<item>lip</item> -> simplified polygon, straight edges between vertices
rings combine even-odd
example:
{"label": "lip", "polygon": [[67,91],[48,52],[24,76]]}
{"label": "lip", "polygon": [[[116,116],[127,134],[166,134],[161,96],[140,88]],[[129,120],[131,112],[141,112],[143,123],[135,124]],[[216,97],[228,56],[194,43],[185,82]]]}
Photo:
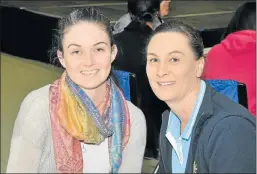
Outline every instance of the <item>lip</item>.
{"label": "lip", "polygon": [[177,82],[173,81],[165,81],[161,82],[157,82],[158,85],[161,86],[170,86],[175,84]]}
{"label": "lip", "polygon": [[83,75],[88,75],[86,76],[91,75],[92,75],[96,74],[99,70],[100,69],[96,69],[92,70],[83,70],[79,72]]}

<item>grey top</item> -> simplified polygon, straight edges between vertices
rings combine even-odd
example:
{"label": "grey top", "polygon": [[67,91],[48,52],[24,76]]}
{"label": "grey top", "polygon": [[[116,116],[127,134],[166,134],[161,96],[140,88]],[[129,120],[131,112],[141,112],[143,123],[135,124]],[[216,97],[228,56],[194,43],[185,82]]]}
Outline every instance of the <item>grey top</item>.
{"label": "grey top", "polygon": [[[56,165],[55,161],[51,127],[50,123],[49,106],[49,90],[50,84],[28,94],[22,103],[14,125],[13,135],[12,136],[10,153],[7,168],[7,173],[56,173]],[[118,173],[141,173],[144,153],[146,142],[146,127],[145,118],[141,110],[134,106],[131,102],[127,101],[130,115],[131,124],[130,139],[123,152],[122,163]],[[100,158],[100,156],[93,153],[89,152],[86,160],[83,156],[83,161],[91,160],[95,161]],[[102,151],[100,150],[105,149],[104,144],[92,149],[95,151]],[[101,155],[101,158],[109,158],[108,153]],[[94,167],[96,166],[91,166],[95,168],[95,172],[100,171]],[[85,171],[89,171],[93,172],[93,170],[83,170]],[[99,168],[102,164],[99,161]],[[90,166],[86,165],[87,169]]]}

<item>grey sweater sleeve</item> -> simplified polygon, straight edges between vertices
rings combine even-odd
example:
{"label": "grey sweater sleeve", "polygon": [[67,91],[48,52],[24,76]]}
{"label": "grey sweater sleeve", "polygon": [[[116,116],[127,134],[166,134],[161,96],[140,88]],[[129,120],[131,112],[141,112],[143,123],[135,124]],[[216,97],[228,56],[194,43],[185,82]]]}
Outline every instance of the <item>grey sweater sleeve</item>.
{"label": "grey sweater sleeve", "polygon": [[144,155],[146,143],[146,124],[145,117],[142,111],[133,104],[131,102],[127,101],[128,107],[130,114],[130,126],[131,124],[130,132],[130,136],[129,141],[125,148],[123,152],[122,164],[119,170],[119,173],[139,173],[142,171]]}
{"label": "grey sweater sleeve", "polygon": [[11,141],[10,152],[6,173],[38,173],[40,166],[40,159],[42,158],[42,154],[45,149],[45,147],[47,136],[47,129],[45,116],[47,115],[45,105],[45,98],[40,97],[35,94],[35,92],[31,92],[23,101],[20,108],[18,115],[15,121],[13,133]]}
{"label": "grey sweater sleeve", "polygon": [[232,117],[227,117],[218,122],[214,128],[209,139],[207,149],[208,159],[209,173],[256,173],[256,127],[254,123],[243,117],[231,116]]}

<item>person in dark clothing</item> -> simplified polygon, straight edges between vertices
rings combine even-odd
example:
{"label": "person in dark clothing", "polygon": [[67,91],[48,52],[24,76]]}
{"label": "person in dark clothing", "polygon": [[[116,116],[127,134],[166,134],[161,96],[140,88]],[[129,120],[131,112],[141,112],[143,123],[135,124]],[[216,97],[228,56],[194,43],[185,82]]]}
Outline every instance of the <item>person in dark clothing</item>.
{"label": "person in dark clothing", "polygon": [[143,51],[145,47],[146,40],[150,35],[152,31],[152,24],[153,20],[158,14],[160,6],[159,0],[128,0],[128,11],[131,17],[132,21],[127,27],[125,27],[123,32],[114,35],[114,38],[118,46],[118,54],[114,63],[116,68],[120,69],[134,73],[138,72],[140,66],[145,64],[144,57],[144,53]]}
{"label": "person in dark clothing", "polygon": [[146,156],[151,157],[157,157],[158,153],[157,149],[158,139],[158,132],[156,129],[155,120],[153,120],[154,116],[152,114],[151,109],[149,109],[153,97],[155,97],[151,89],[146,75],[145,68],[145,55],[144,50],[146,46],[146,42],[148,38],[152,32],[153,21],[159,15],[160,5],[160,0],[128,0],[128,11],[131,17],[132,21],[121,33],[114,35],[114,39],[118,48],[118,54],[115,60],[114,65],[116,69],[130,72],[136,74],[141,95],[142,100],[141,109],[146,117],[147,129],[147,144],[146,146],[148,154],[146,152]]}
{"label": "person in dark clothing", "polygon": [[146,50],[147,54],[147,60],[146,71],[152,90],[158,98],[166,103],[169,107],[170,111],[165,111],[162,115],[162,123],[160,137],[160,157],[158,173],[256,173],[256,126],[255,119],[247,109],[231,100],[227,97],[217,92],[201,78],[204,66],[203,50],[204,48],[202,39],[199,32],[188,25],[182,22],[174,20],[170,20],[158,27],[150,37]]}
{"label": "person in dark clothing", "polygon": [[150,27],[144,24],[142,24],[136,21],[132,21],[124,30],[124,31],[116,35],[114,35],[114,38],[118,48],[118,54],[114,63],[115,68],[137,74],[140,70],[140,66],[141,66],[145,65],[143,48],[145,47],[146,38],[148,38],[152,31]]}
{"label": "person in dark clothing", "polygon": [[[154,18],[152,22],[152,28],[153,30],[157,27],[162,23],[164,22],[162,18],[162,17],[167,16],[168,16],[169,12],[170,6],[171,1],[169,0],[159,0],[160,2],[160,9],[159,14],[158,16],[154,16]],[[132,20],[130,14],[131,13],[126,13],[117,20],[113,27],[113,34],[116,34],[122,32],[126,26],[130,25],[129,24]],[[128,12],[131,6],[132,8],[134,5],[132,4],[136,1],[134,0],[128,0]]]}

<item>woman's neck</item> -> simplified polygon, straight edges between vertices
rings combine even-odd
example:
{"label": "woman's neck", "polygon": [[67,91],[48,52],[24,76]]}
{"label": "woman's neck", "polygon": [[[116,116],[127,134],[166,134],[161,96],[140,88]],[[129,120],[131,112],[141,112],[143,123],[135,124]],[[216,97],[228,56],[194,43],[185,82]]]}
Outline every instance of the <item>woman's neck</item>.
{"label": "woman's neck", "polygon": [[200,79],[199,82],[198,80],[190,91],[184,98],[179,101],[173,102],[167,102],[167,104],[173,113],[177,115],[179,118],[181,122],[181,133],[182,133],[188,122],[193,111],[197,98],[198,94],[200,91]]}
{"label": "woman's neck", "polygon": [[107,82],[104,83],[98,87],[94,89],[84,89],[83,87],[83,91],[85,92],[95,105],[96,106],[97,106],[105,99],[107,88]]}

